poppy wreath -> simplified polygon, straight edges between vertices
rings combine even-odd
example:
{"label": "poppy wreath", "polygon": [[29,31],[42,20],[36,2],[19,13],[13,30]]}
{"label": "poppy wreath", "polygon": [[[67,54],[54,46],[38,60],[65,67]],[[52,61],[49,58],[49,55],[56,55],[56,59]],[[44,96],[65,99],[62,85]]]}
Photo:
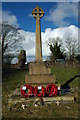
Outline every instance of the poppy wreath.
{"label": "poppy wreath", "polygon": [[23,96],[24,97],[29,97],[34,95],[34,87],[30,86],[32,85],[25,84],[22,88],[21,86],[21,93]]}
{"label": "poppy wreath", "polygon": [[40,86],[36,86],[35,89],[35,95],[38,97],[46,96],[45,95],[46,90],[44,86],[41,86],[41,92],[39,92],[38,87]]}
{"label": "poppy wreath", "polygon": [[46,92],[48,96],[56,96],[58,92],[58,87],[54,84],[48,84],[46,87]]}
{"label": "poppy wreath", "polygon": [[54,83],[51,89],[51,92],[52,96],[57,96],[58,92],[58,88]]}
{"label": "poppy wreath", "polygon": [[53,85],[54,84],[48,84],[46,87],[46,94],[49,96],[51,96],[52,92],[51,94],[51,89]]}

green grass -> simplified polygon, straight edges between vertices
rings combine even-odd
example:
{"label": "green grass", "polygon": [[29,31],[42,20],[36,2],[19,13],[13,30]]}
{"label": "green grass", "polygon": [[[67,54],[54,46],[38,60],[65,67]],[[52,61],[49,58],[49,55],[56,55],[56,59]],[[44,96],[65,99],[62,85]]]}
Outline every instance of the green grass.
{"label": "green grass", "polygon": [[[67,119],[72,118],[78,118],[78,104],[76,103],[65,103],[67,104],[61,103],[58,107],[56,104],[52,104],[40,106],[39,105],[36,109],[33,105],[33,104],[25,108],[25,109],[24,111],[21,107],[21,103],[19,103],[19,104],[11,106],[10,108],[8,107],[7,106],[8,105],[4,105],[6,106],[5,108],[5,112],[4,110],[3,117],[6,118],[48,118],[46,119],[51,118],[69,118]],[[23,103],[26,105],[27,105],[27,103]]]}
{"label": "green grass", "polygon": [[[9,96],[12,92],[13,91],[18,87],[20,88],[20,86],[24,84],[25,79],[25,75],[28,74],[28,69],[20,70],[16,70],[16,68],[13,72],[11,69],[11,71],[3,73],[2,88],[2,96],[3,94],[2,100],[3,106],[2,104],[3,110],[2,108],[3,118],[11,118],[9,117],[16,118],[29,118],[27,117],[34,118],[32,117],[37,118],[37,117],[40,118],[77,118],[78,116],[78,105],[77,101],[73,103],[68,104],[70,103],[65,104],[65,102],[63,105],[63,103],[59,106],[58,106],[55,104],[46,105],[37,107],[36,109],[33,105],[33,104],[30,105],[25,108],[27,109],[23,110],[21,107],[21,103],[20,103],[16,105],[14,105],[10,108],[9,109],[8,102]],[[59,81],[57,82],[62,84],[64,83],[69,79],[75,75],[78,74],[78,69],[76,68],[72,68],[58,67],[54,67],[51,69],[52,73],[56,75],[56,81]],[[74,88],[78,86],[78,79],[76,79],[69,85]],[[25,104],[27,104],[26,102]]]}
{"label": "green grass", "polygon": [[10,92],[13,90],[17,89],[16,88],[21,86],[21,84],[24,84],[25,80],[25,75],[28,74],[28,69],[18,70],[15,69],[14,71],[11,71],[7,73],[3,73],[3,77],[2,81],[3,85],[2,83],[3,91],[5,94],[7,90],[8,94]]}
{"label": "green grass", "polygon": [[[66,81],[78,74],[78,68],[73,68],[69,67],[71,68],[63,67],[55,67],[51,69],[52,73],[55,74],[56,78],[56,81],[61,84],[65,83]],[[72,87],[77,87],[78,85],[78,78],[74,79],[74,81],[69,85]]]}

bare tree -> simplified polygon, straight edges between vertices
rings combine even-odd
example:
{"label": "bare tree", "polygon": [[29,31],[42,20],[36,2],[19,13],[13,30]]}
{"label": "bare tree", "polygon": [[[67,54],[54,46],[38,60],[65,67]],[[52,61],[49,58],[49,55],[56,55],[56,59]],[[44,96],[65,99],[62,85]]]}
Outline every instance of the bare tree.
{"label": "bare tree", "polygon": [[20,29],[18,27],[10,25],[7,23],[2,23],[2,25],[0,24],[1,38],[2,52],[2,59],[3,63],[5,60],[7,63],[7,60],[10,60],[13,56],[17,54],[17,52],[19,52],[22,48],[21,44],[20,43],[24,40],[25,40],[24,36],[19,32]]}
{"label": "bare tree", "polygon": [[68,38],[66,41],[67,54],[69,59],[71,60],[75,60],[73,59],[77,56],[78,52],[78,41],[77,40],[72,38]]}

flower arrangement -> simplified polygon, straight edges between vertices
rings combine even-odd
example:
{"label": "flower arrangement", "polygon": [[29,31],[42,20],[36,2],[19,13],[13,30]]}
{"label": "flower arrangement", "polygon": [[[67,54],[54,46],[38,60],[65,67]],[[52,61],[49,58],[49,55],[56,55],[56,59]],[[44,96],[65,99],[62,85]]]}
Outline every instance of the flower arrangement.
{"label": "flower arrangement", "polygon": [[22,87],[21,88],[21,93],[23,96],[24,97],[29,97],[34,95],[34,87],[28,84],[26,84]]}
{"label": "flower arrangement", "polygon": [[46,92],[48,96],[51,96],[52,92],[51,94],[51,89],[53,85],[54,84],[48,84],[46,87]]}
{"label": "flower arrangement", "polygon": [[46,89],[43,85],[35,86],[35,88],[32,86],[28,84],[25,84],[25,85],[21,87],[21,95],[24,97],[28,97],[26,98],[33,96],[42,97],[46,96],[46,95],[51,97],[52,96],[57,96],[58,92],[58,87],[54,84],[48,84],[46,87]]}
{"label": "flower arrangement", "polygon": [[46,95],[45,94],[46,91],[44,86],[36,86],[35,89],[35,93],[37,97],[41,97]]}

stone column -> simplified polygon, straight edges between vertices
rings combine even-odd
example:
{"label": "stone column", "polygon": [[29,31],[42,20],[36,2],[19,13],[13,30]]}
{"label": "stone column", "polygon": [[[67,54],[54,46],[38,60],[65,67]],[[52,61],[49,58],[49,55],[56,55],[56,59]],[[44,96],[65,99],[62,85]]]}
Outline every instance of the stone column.
{"label": "stone column", "polygon": [[40,19],[44,14],[43,10],[37,6],[37,7],[33,9],[32,14],[35,19],[36,17],[36,46],[35,51],[36,49],[35,53],[36,51],[35,57],[35,61],[39,62],[40,61],[41,63],[42,59],[42,50],[41,37],[41,32],[40,23]]}

